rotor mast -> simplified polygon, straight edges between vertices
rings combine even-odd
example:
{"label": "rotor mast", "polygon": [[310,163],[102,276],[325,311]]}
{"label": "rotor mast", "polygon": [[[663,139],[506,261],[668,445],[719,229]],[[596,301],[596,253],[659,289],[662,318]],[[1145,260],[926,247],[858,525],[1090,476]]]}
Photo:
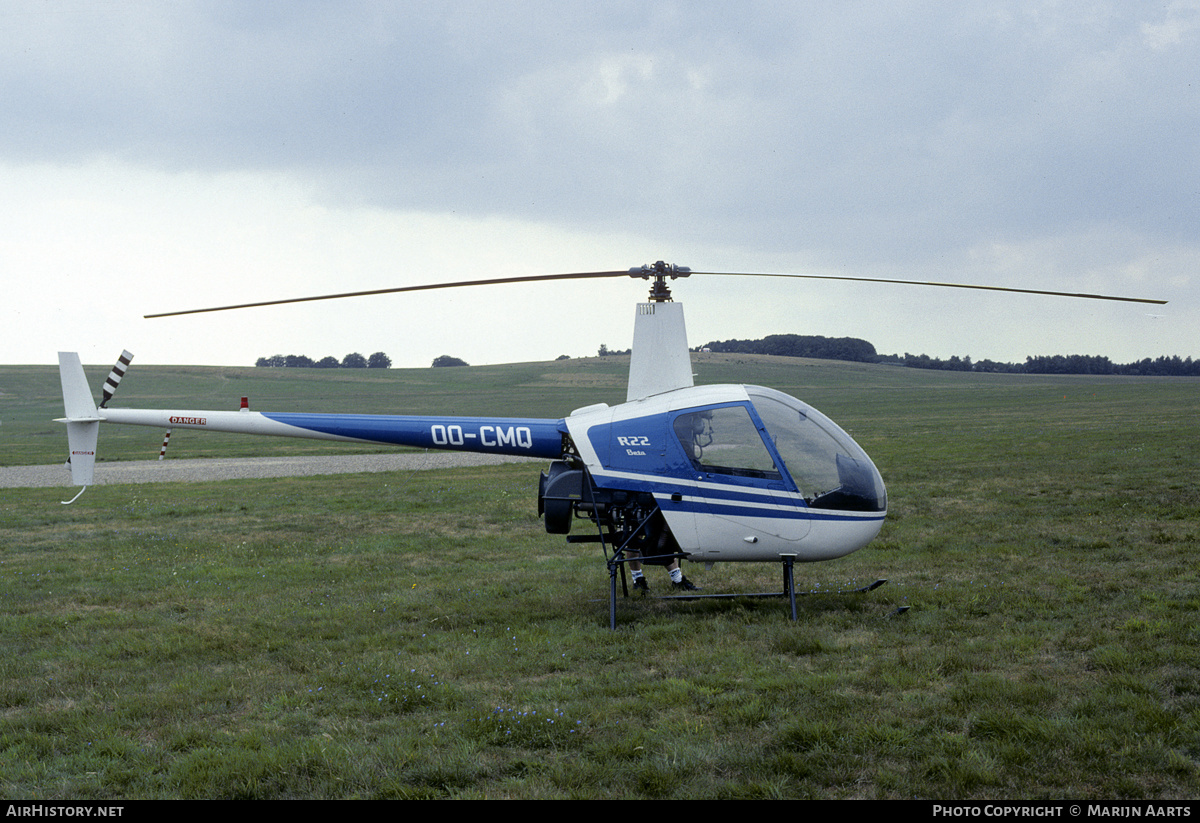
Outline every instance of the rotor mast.
{"label": "rotor mast", "polygon": [[667,302],[672,302],[670,289],[666,282],[667,278],[673,279],[690,276],[691,272],[690,268],[667,263],[660,260],[655,263],[629,269],[629,274],[631,278],[653,279],[649,294],[649,301],[654,303]]}

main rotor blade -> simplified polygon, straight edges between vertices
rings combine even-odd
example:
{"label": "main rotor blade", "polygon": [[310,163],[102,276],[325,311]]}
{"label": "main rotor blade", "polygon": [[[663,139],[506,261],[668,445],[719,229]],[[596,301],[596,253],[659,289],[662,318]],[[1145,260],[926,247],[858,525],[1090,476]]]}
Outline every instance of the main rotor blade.
{"label": "main rotor blade", "polygon": [[[550,274],[427,284],[246,303],[144,315],[148,319],[249,308],[356,297],[475,286],[577,279],[654,276],[653,270],[644,274],[636,270]],[[912,285],[980,290],[1164,305],[1166,300],[1138,298],[1088,293],[1081,293],[945,282],[829,275],[747,272],[711,272],[691,271],[690,275],[717,276],[745,276]]]}
{"label": "main rotor blade", "polygon": [[630,277],[628,270],[616,271],[539,275],[418,285],[275,300],[143,315],[145,319],[150,319],[237,309],[280,305],[355,297],[474,286],[575,279],[586,279],[620,277]]}
{"label": "main rotor blade", "polygon": [[805,279],[896,284],[983,290],[1040,295],[1154,304],[1163,305],[1169,301],[1163,300],[1139,298],[1086,293],[1076,293],[1056,291],[957,283],[932,281],[918,281],[895,279],[846,276],[772,273],[726,272],[709,272],[693,271],[692,275],[775,277]]}

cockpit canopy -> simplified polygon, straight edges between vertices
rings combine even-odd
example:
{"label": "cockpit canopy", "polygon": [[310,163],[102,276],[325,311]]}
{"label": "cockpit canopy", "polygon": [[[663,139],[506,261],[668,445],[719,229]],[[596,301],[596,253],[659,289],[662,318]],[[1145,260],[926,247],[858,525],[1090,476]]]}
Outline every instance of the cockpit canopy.
{"label": "cockpit canopy", "polygon": [[811,508],[866,512],[886,511],[886,490],[877,469],[859,445],[830,419],[801,401],[775,390],[753,386],[709,386],[673,393],[669,405],[645,415],[607,420],[587,427],[588,438],[603,469],[622,473],[627,484],[635,475],[651,475],[796,493]]}
{"label": "cockpit canopy", "polygon": [[674,416],[672,428],[694,470],[720,476],[753,478],[787,484],[789,480],[810,507],[859,511],[885,511],[886,493],[880,475],[864,451],[843,430],[819,412],[789,396],[770,389],[747,386],[751,404],[733,404],[683,412]]}

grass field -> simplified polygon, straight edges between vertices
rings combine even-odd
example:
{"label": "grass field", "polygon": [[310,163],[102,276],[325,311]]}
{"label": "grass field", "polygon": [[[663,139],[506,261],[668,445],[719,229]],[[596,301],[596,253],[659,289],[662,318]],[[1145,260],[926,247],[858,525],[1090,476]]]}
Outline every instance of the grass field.
{"label": "grass field", "polygon": [[[870,594],[805,596],[794,624],[781,601],[670,602],[634,599],[619,603],[617,632],[607,626],[607,575],[598,550],[546,535],[536,515],[537,469],[521,465],[447,471],[207,483],[95,487],[69,508],[55,489],[0,490],[0,794],[22,798],[595,797],[632,798],[1193,798],[1200,794],[1200,498],[1194,474],[1200,443],[1196,380],[954,374],[746,356],[698,355],[698,381],[768,384],[810,401],[849,429],[876,461],[889,486],[889,519],[877,541],[845,560],[797,568],[799,587],[826,591],[887,576],[890,584]],[[608,358],[485,368],[348,372],[133,367],[119,391],[117,405],[233,409],[244,393],[256,409],[484,413],[558,417],[587,402],[623,400],[625,360]],[[0,465],[54,462],[63,455],[57,375],[53,368],[0,366]],[[174,457],[309,452],[334,445],[177,432],[170,446]],[[778,588],[775,567],[728,564],[685,569],[708,593]],[[157,455],[161,431],[109,427],[101,433],[101,459],[149,459]],[[666,591],[666,575],[651,571],[652,589]],[[88,369],[94,387],[108,371]]]}

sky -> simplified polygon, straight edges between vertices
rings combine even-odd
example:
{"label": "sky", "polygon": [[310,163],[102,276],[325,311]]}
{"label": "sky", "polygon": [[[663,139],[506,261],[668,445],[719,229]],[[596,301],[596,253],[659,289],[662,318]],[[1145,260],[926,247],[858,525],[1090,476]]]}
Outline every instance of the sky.
{"label": "sky", "polygon": [[5,287],[0,362],[53,364],[59,350],[79,351],[85,363],[111,364],[124,348],[147,364],[251,365],[261,356],[386,352],[396,366],[423,367],[443,353],[477,364],[545,360],[631,346],[635,304],[647,298],[641,279],[490,286],[146,320],[149,313],[424,283],[634,267],[660,259],[700,271],[780,272],[963,283],[1165,299],[1163,306],[882,284],[694,277],[673,285],[686,314],[689,344],[786,333],[864,338],[881,352],[1022,362],[1030,355],[1089,354],[1124,362],[1164,355],[1200,355],[1200,2],[997,0],[854,2],[471,2],[8,0],[0,6],[0,269]]}

